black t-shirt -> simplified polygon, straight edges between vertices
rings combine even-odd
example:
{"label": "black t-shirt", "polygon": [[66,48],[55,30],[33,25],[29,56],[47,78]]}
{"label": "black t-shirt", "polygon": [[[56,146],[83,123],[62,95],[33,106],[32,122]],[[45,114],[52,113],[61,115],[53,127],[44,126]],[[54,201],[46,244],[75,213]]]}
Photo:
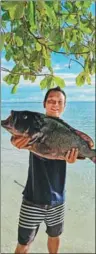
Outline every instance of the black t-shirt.
{"label": "black t-shirt", "polygon": [[52,160],[39,157],[30,152],[29,161],[29,166],[27,182],[25,188],[23,192],[24,197],[29,201],[30,201],[36,204],[53,205],[61,203],[63,203],[65,199],[65,191],[66,171],[66,161],[62,160]]}

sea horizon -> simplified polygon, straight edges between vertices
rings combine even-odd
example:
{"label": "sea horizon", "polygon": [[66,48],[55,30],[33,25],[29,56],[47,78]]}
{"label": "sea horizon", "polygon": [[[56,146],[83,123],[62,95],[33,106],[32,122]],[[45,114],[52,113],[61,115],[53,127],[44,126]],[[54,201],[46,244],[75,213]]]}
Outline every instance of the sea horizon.
{"label": "sea horizon", "polygon": [[[95,140],[95,102],[91,101],[88,102],[84,101],[72,101],[66,103],[66,106],[64,111],[60,118],[62,118],[62,119],[73,127],[84,132]],[[1,105],[1,119],[6,119],[9,115],[11,111],[12,110],[16,110],[20,111],[21,110],[25,110],[43,113],[45,113],[45,109],[44,109],[42,101],[19,101],[11,101],[7,102],[2,102]],[[6,130],[2,128],[1,131],[1,133],[5,135],[9,135],[9,134]]]}

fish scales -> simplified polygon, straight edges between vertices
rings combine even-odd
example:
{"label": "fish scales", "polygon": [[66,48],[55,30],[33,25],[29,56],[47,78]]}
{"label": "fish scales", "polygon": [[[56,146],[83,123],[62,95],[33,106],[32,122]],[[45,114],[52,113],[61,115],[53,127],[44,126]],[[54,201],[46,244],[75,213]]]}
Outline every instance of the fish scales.
{"label": "fish scales", "polygon": [[61,119],[54,117],[47,116],[43,114],[37,112],[25,111],[11,111],[11,115],[5,120],[1,120],[1,125],[8,131],[11,133],[13,138],[16,137],[20,138],[20,136],[23,137],[28,138],[28,142],[23,148],[23,149],[27,149],[40,156],[43,157],[50,159],[61,159],[63,160],[66,153],[73,148],[78,148],[79,154],[78,153],[78,158],[83,157],[91,159],[94,162],[96,162],[96,150],[89,147],[88,142],[89,141],[93,142],[91,138],[86,134],[73,128],[73,127],[69,125]]}

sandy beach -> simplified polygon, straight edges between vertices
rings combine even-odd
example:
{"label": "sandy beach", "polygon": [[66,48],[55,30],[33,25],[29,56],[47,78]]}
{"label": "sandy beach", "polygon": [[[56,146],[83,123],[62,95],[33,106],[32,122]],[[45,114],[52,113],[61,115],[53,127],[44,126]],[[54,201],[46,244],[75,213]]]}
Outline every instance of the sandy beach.
{"label": "sandy beach", "polygon": [[[73,165],[68,164],[67,168],[66,197],[65,229],[61,237],[61,244],[60,248],[59,253],[95,253],[95,167],[93,163],[87,159],[83,161],[78,161]],[[27,177],[28,167],[28,151],[23,150],[19,150],[12,146],[10,142],[10,137],[6,135],[2,135],[1,140],[1,198],[1,253],[13,253],[16,246],[17,240],[18,217],[22,198],[22,194],[23,188],[14,182],[14,180],[18,181],[20,184],[25,185]],[[32,245],[30,253],[48,253],[47,248],[47,235],[45,232],[45,226],[46,225],[42,224],[36,238]]]}

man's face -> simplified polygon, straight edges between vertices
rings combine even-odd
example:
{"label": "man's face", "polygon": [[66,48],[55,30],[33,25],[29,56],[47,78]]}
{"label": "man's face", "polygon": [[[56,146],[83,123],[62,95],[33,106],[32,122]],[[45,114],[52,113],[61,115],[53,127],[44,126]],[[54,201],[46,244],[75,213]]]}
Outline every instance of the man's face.
{"label": "man's face", "polygon": [[62,112],[64,111],[65,105],[65,97],[61,92],[57,91],[51,91],[48,96],[46,102],[44,104],[45,110],[46,108],[46,113],[47,115],[55,117],[59,117]]}

